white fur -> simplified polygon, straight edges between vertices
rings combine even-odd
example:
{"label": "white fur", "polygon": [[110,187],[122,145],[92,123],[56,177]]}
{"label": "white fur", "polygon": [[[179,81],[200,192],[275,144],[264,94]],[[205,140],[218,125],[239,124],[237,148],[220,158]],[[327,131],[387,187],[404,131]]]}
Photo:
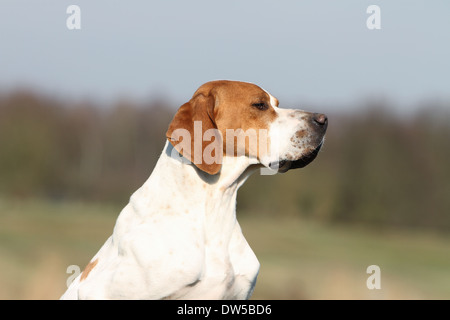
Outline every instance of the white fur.
{"label": "white fur", "polygon": [[217,177],[204,174],[192,165],[170,157],[172,146],[168,141],[150,178],[132,196],[129,203],[122,211],[117,221],[113,234],[91,261],[99,260],[86,279],[81,281],[78,276],[61,299],[161,299],[165,298],[194,299],[245,299],[250,297],[254,287],[259,268],[259,262],[244,238],[236,218],[235,211],[237,189],[251,173],[248,169],[250,159],[243,157],[224,157],[221,174]]}

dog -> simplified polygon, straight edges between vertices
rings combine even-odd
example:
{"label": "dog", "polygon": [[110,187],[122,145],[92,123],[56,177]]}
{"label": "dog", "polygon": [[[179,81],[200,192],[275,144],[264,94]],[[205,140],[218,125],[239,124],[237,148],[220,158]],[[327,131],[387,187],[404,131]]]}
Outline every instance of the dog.
{"label": "dog", "polygon": [[279,101],[265,90],[252,83],[222,80],[204,83],[194,94],[192,98],[178,109],[168,128],[164,149],[150,177],[130,198],[129,202],[120,213],[111,236],[92,259],[81,274],[73,281],[61,299],[249,299],[254,289],[260,264],[244,237],[236,217],[236,202],[237,190],[254,171],[261,170],[269,174],[304,167],[314,160],[323,144],[328,122],[327,115],[292,109],[278,108]]}

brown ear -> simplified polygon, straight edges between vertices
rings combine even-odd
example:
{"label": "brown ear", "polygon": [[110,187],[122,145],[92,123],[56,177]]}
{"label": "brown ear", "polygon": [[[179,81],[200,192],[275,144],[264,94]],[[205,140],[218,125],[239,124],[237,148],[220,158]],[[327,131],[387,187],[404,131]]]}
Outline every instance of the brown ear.
{"label": "brown ear", "polygon": [[200,93],[193,97],[190,101],[181,106],[170,123],[166,136],[170,142],[179,153],[189,160],[201,170],[209,174],[217,174],[221,169],[223,146],[222,138],[215,123],[214,116],[214,110],[215,100],[213,96]]}

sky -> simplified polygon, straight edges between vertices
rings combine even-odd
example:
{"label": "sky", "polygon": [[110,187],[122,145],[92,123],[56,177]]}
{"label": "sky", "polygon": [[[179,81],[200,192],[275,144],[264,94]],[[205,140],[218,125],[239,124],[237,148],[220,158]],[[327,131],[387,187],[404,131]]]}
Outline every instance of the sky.
{"label": "sky", "polygon": [[[68,0],[48,1],[1,0],[0,5],[0,93],[24,87],[62,98],[95,100],[108,104],[120,98],[143,100],[158,96],[180,104],[190,99],[194,91],[205,82],[217,79],[228,79],[252,82],[261,86],[279,99],[281,106],[324,105],[342,108],[368,98],[387,98],[406,110],[425,99],[450,101],[450,2],[445,0],[422,1],[394,0],[340,0],[298,0],[294,1],[242,0],[217,1],[213,0],[120,1],[114,0]],[[65,10],[74,3],[80,8],[80,29],[68,29],[66,21],[72,15]],[[369,29],[366,22],[374,17],[366,10],[371,4],[379,7],[379,29]]]}

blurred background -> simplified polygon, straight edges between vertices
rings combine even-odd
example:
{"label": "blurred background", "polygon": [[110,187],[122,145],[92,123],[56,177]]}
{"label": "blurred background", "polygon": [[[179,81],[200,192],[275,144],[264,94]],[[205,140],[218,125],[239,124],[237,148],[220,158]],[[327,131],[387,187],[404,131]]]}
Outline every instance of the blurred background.
{"label": "blurred background", "polygon": [[[84,267],[110,235],[119,212],[134,191],[148,178],[164,145],[165,131],[176,110],[202,83],[219,78],[254,82],[280,99],[280,106],[327,113],[330,120],[325,146],[317,159],[307,168],[273,176],[253,175],[238,193],[237,214],[245,236],[262,264],[253,299],[450,299],[450,34],[449,3],[445,1],[303,1],[133,1],[39,1],[7,0],[0,3],[0,299],[57,299],[65,291],[69,265]],[[368,290],[366,268],[377,264],[381,271],[381,290]],[[80,30],[68,30],[66,8],[74,3],[80,7]],[[380,30],[367,28],[367,8],[374,3],[380,7]]]}

